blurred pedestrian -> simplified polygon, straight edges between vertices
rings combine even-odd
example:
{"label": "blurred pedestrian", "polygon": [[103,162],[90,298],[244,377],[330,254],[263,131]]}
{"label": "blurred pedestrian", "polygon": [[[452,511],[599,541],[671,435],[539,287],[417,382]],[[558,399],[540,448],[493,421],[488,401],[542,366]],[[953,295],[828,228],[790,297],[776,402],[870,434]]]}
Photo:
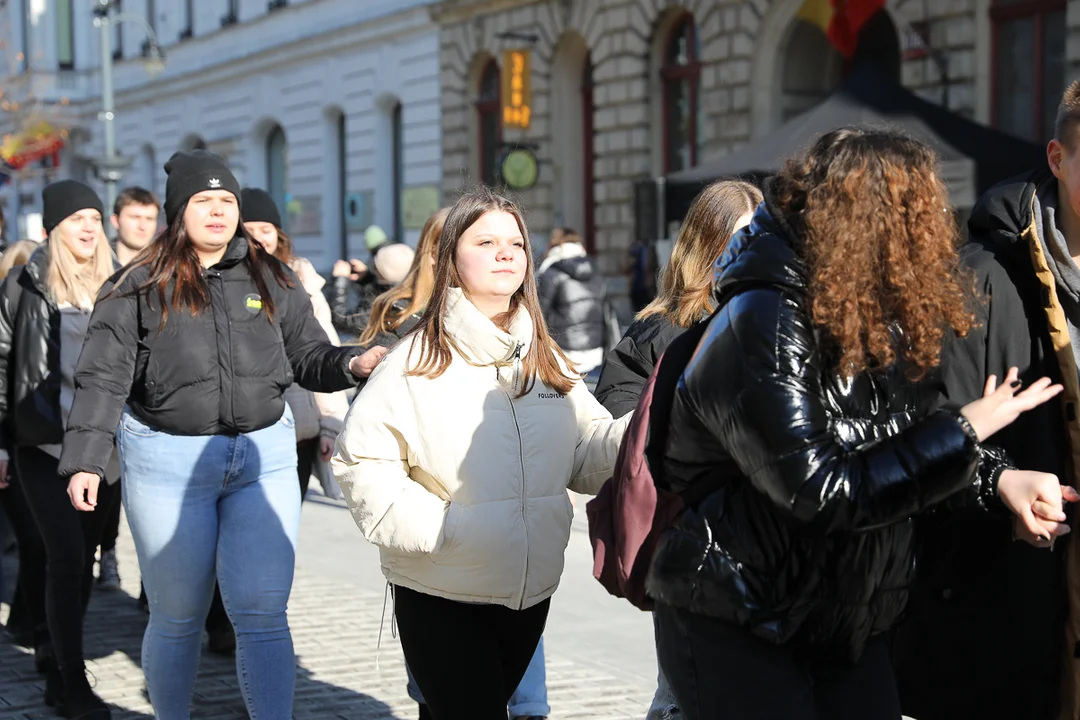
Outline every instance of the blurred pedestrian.
{"label": "blurred pedestrian", "polygon": [[605,325],[604,306],[606,291],[604,278],[596,264],[588,255],[581,236],[571,228],[556,228],[552,233],[549,247],[537,271],[537,285],[540,307],[552,336],[580,374],[586,375],[603,363],[605,348]]}
{"label": "blurred pedestrian", "polygon": [[[336,261],[332,271],[334,282],[330,303],[335,325],[343,332],[359,335],[367,327],[375,299],[395,287],[404,280],[412,264],[414,253],[410,246],[390,240],[379,226],[370,226],[365,233],[365,242],[371,254],[371,267],[357,259]],[[358,295],[355,304],[350,303],[350,289]]]}
{"label": "blurred pedestrian", "polygon": [[155,238],[157,231],[160,202],[154,193],[142,187],[130,186],[121,190],[116,199],[110,220],[117,233],[115,245],[115,253],[121,266],[125,266],[132,262]]}
{"label": "blurred pedestrian", "polygon": [[113,485],[119,477],[114,464],[105,472],[111,453],[102,458],[102,482],[98,497],[103,511],[93,516],[78,514],[67,499],[58,465],[65,429],[73,423],[70,413],[76,386],[75,372],[98,291],[115,268],[103,227],[103,202],[90,187],[70,179],[47,185],[42,193],[45,240],[24,266],[8,275],[0,287],[0,372],[5,378],[7,392],[0,394],[0,426],[3,430],[0,457],[0,480],[8,478],[9,458],[16,468],[15,475],[46,547],[45,613],[56,660],[46,664],[45,702],[64,716],[98,720],[110,718],[108,706],[93,692],[86,678],[83,647],[83,619],[92,586],[93,553],[100,541],[107,514],[119,497]]}
{"label": "blurred pedestrian", "polygon": [[434,271],[438,244],[449,209],[444,207],[432,215],[423,227],[411,265],[401,282],[377,297],[372,303],[367,323],[357,341],[360,346],[382,345],[389,348],[415,329],[427,306],[434,286]]}
{"label": "blurred pedestrian", "polygon": [[382,352],[333,346],[313,315],[310,299],[292,271],[265,251],[240,225],[240,186],[222,159],[210,152],[197,150],[173,154],[166,166],[166,229],[144,254],[111,281],[95,309],[77,371],[78,385],[60,468],[73,506],[93,516],[105,463],[115,436],[124,474],[123,498],[151,608],[141,659],[151,703],[160,720],[187,719],[190,715],[203,623],[217,579],[236,637],[238,675],[248,713],[258,718],[291,718],[296,665],[285,611],[292,583],[300,505],[297,489],[294,421],[283,396],[294,378],[310,390],[329,392],[345,389],[370,372]]}

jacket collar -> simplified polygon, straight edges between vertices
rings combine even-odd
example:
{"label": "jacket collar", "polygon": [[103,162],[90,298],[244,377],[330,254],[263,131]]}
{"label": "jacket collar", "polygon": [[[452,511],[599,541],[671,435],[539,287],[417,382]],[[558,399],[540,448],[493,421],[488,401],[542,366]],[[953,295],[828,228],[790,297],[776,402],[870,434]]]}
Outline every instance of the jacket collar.
{"label": "jacket collar", "polygon": [[223,256],[214,267],[221,269],[225,269],[236,265],[245,260],[248,254],[248,243],[245,237],[238,233],[229,243]]}
{"label": "jacket collar", "polygon": [[511,324],[509,333],[503,331],[475,307],[460,288],[450,288],[443,319],[444,326],[454,347],[469,364],[477,366],[500,366],[512,363],[516,356],[522,358],[529,352],[533,331],[533,324],[529,313],[523,306],[519,307]]}
{"label": "jacket collar", "polygon": [[1024,233],[1034,225],[1034,199],[1037,193],[1048,184],[1056,181],[1048,169],[1042,168],[1002,182],[990,189],[981,197],[972,211],[968,224],[971,238],[978,238],[980,242],[1002,250],[1018,244],[1025,246]]}
{"label": "jacket collar", "polygon": [[772,189],[772,179],[765,183],[764,193],[765,199],[755,210],[750,225],[735,233],[714,266],[715,276],[714,297],[716,301],[747,285],[763,285],[805,290],[807,283],[806,268],[800,253],[801,242],[794,231],[785,220]]}

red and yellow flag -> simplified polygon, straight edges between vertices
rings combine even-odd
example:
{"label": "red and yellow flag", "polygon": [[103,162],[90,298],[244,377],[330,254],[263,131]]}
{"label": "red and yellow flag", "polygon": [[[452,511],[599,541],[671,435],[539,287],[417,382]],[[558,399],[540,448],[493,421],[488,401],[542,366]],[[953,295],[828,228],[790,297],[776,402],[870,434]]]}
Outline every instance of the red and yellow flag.
{"label": "red and yellow flag", "polygon": [[885,0],[805,0],[796,17],[821,28],[833,46],[847,58],[851,60],[857,48],[859,31],[875,14],[885,6]]}

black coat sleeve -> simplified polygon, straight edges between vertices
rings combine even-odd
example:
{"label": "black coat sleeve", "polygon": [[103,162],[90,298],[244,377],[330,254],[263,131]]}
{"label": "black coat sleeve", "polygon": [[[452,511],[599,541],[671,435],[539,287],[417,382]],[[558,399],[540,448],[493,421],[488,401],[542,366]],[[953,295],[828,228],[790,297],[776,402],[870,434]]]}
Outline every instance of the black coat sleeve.
{"label": "black coat sleeve", "polygon": [[608,353],[595,391],[596,399],[617,419],[635,410],[643,388],[654,368],[653,359],[647,357],[640,351],[633,337],[627,335]]}
{"label": "black coat sleeve", "polygon": [[134,294],[118,292],[112,295],[113,284],[110,280],[103,288],[91,316],[86,336],[75,371],[75,394],[65,433],[58,473],[61,477],[69,477],[78,472],[89,472],[102,477],[112,452],[116,430],[133,384],[139,337],[139,300]]}
{"label": "black coat sleeve", "polygon": [[18,303],[19,293],[18,277],[22,268],[15,268],[0,285],[0,449],[7,450],[6,431],[11,390],[10,375],[12,371],[13,357],[14,319]]}
{"label": "black coat sleeve", "polygon": [[[943,388],[941,406],[957,409],[982,397],[988,374],[998,371],[991,369],[990,337],[1010,338],[1020,324],[1026,326],[1026,322],[1016,317],[1003,306],[1008,303],[1005,292],[995,295],[992,269],[981,263],[974,267],[977,282],[976,325],[963,337],[952,338],[945,346],[942,353],[942,372]],[[950,500],[950,507],[969,505],[989,506],[995,509],[1004,509],[996,499],[997,482],[1002,472],[1015,466],[1003,447],[992,443],[995,438],[990,438],[992,444],[982,444],[980,448],[979,486]],[[1000,307],[995,307],[995,297],[999,298]]]}
{"label": "black coat sleeve", "polygon": [[310,299],[299,280],[293,277],[293,287],[286,290],[288,296],[285,311],[281,319],[281,329],[287,355],[294,372],[294,379],[301,387],[314,392],[335,392],[355,386],[359,380],[349,370],[349,360],[363,352],[363,348],[356,346],[338,347],[329,342],[325,332],[315,318]]}
{"label": "black coat sleeve", "polygon": [[938,409],[899,433],[850,449],[836,436],[821,385],[823,365],[811,320],[797,298],[774,287],[736,293],[709,324],[703,340],[683,376],[684,394],[697,416],[756,489],[796,520],[817,527],[821,532],[870,529],[899,521],[941,501],[974,481],[978,455],[978,442],[965,431],[956,413]]}

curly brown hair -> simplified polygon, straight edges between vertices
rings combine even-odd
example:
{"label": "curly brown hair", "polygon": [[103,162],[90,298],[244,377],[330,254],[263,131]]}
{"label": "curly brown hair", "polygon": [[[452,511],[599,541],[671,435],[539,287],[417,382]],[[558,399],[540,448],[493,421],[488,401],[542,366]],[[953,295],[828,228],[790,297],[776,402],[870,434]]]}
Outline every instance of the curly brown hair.
{"label": "curly brown hair", "polygon": [[974,278],[961,269],[958,253],[960,233],[948,202],[947,192],[936,171],[937,155],[921,141],[891,130],[845,127],[823,135],[803,157],[791,160],[774,181],[773,189],[785,220],[804,244],[803,254],[808,270],[810,307],[813,322],[823,330],[838,373],[849,378],[864,370],[887,368],[902,358],[912,379],[919,379],[939,364],[944,336],[950,329],[961,337],[974,326]]}

